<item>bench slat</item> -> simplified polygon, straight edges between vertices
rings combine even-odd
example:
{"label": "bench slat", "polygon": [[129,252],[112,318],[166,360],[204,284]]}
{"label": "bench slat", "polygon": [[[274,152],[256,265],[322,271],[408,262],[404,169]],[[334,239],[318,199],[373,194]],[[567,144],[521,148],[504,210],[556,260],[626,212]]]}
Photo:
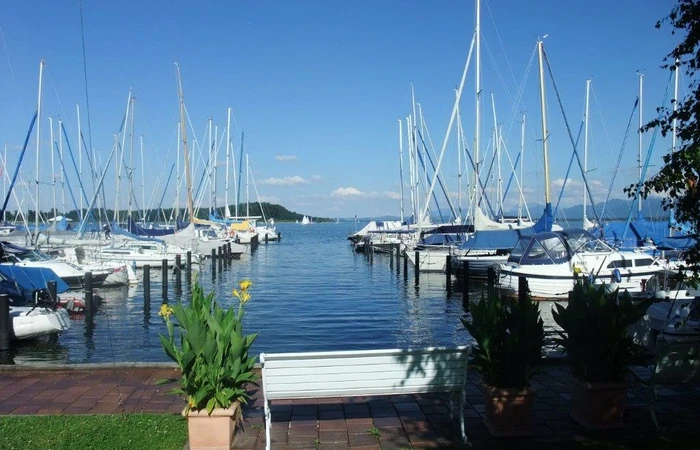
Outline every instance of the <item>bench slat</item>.
{"label": "bench slat", "polygon": [[404,376],[421,376],[423,372],[465,370],[467,363],[465,359],[461,361],[428,362],[419,365],[413,364],[400,364],[382,363],[375,361],[355,361],[355,364],[335,364],[340,361],[333,361],[334,364],[327,364],[308,367],[302,366],[293,366],[265,365],[265,369],[268,376],[288,375],[311,375],[321,372],[329,374],[358,373],[372,374],[377,373],[381,373],[389,369],[402,372]]}
{"label": "bench slat", "polygon": [[345,385],[342,389],[335,390],[331,388],[325,389],[298,391],[295,386],[286,391],[282,390],[274,393],[268,393],[266,397],[269,400],[323,398],[361,397],[372,396],[381,396],[409,394],[420,394],[438,392],[456,392],[461,390],[463,386],[461,384],[451,387],[447,387],[443,385],[433,386],[400,386],[390,389],[381,386],[370,388],[364,386],[355,390]]}

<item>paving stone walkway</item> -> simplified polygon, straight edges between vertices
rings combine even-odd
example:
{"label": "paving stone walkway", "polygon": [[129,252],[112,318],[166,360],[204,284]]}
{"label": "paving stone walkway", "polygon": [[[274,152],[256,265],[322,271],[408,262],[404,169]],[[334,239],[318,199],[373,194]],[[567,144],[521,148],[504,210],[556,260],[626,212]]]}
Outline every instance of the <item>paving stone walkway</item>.
{"label": "paving stone walkway", "polygon": [[[367,449],[461,448],[458,425],[449,417],[449,395],[431,394],[359,398],[280,401],[272,403],[272,449]],[[170,388],[153,384],[159,379],[177,377],[177,371],[173,367],[136,365],[132,366],[83,366],[30,370],[0,366],[0,415],[95,414],[116,414],[137,412],[179,414],[184,406],[182,398],[164,394]],[[538,389],[534,409],[534,437],[499,439],[491,437],[483,424],[484,405],[478,374],[472,373],[467,388],[466,429],[473,448],[566,448],[574,441],[601,441],[620,442],[655,437],[657,433],[652,425],[647,404],[648,391],[635,383],[630,387],[624,430],[594,433],[582,429],[569,418],[571,392],[569,371],[562,366],[548,366],[533,378],[533,385]],[[700,427],[700,384],[682,384],[662,387],[659,391],[657,415],[666,432],[700,444],[697,432]],[[265,449],[262,394],[259,388],[251,388],[252,400],[244,409],[244,429],[239,432],[234,443],[234,449]]]}

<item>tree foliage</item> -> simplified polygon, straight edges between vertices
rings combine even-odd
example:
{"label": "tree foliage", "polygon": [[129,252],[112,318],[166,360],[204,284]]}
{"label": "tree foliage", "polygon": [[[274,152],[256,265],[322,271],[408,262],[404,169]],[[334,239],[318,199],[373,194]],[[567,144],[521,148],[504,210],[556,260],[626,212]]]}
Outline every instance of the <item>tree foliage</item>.
{"label": "tree foliage", "polygon": [[[674,132],[674,125],[678,142],[675,149],[663,157],[664,164],[660,171],[639,185],[634,184],[625,189],[628,195],[646,198],[651,192],[664,195],[663,206],[665,210],[674,210],[677,221],[690,225],[692,234],[696,235],[700,227],[700,187],[698,183],[700,176],[700,86],[696,75],[700,65],[700,0],[678,0],[678,4],[672,10],[669,15],[656,23],[656,28],[671,26],[671,35],[678,35],[682,37],[676,47],[664,58],[662,68],[670,70],[682,70],[688,81],[688,95],[680,99],[674,99],[675,105],[657,107],[658,118],[650,122],[643,127],[645,131],[658,127],[664,137]],[[686,255],[686,261],[695,271],[696,275],[700,274],[700,240],[696,242]]]}

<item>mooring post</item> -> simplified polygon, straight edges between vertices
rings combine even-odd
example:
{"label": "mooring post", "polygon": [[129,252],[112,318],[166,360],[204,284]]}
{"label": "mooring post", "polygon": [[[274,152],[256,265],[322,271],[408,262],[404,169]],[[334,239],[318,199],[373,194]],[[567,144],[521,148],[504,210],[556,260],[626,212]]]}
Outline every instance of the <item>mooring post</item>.
{"label": "mooring post", "polygon": [[54,305],[58,302],[57,291],[57,282],[55,281],[48,281],[47,283],[47,287],[50,299],[51,299],[51,304]]}
{"label": "mooring post", "polygon": [[487,289],[489,300],[491,297],[495,292],[495,270],[492,266],[487,269]]}
{"label": "mooring post", "polygon": [[400,270],[400,266],[401,248],[401,244],[397,244],[396,247],[395,257],[396,259],[396,266],[398,272]]}
{"label": "mooring post", "polygon": [[218,249],[217,260],[218,258],[218,268],[220,272],[223,270],[223,250],[221,246],[219,246]]}
{"label": "mooring post", "polygon": [[414,272],[415,284],[418,285],[419,283],[419,275],[420,269],[419,271],[420,263],[420,255],[419,251],[415,251],[415,259]]}
{"label": "mooring post", "polygon": [[151,266],[147,264],[143,266],[143,284],[144,306],[144,310],[148,306],[150,309],[150,296],[151,292],[150,291],[151,283],[150,272]]}
{"label": "mooring post", "polygon": [[182,290],[181,289],[181,255],[177,253],[176,257],[175,268],[175,286],[176,294],[180,294]]}
{"label": "mooring post", "polygon": [[470,279],[469,262],[464,260],[462,270],[462,283],[463,283],[462,287],[464,299],[467,300],[468,298],[468,294],[470,287]]}
{"label": "mooring post", "polygon": [[452,255],[447,255],[446,258],[446,268],[445,272],[446,274],[446,278],[447,290],[450,291],[451,289],[452,267]]}
{"label": "mooring post", "polygon": [[403,266],[404,278],[407,278],[408,276],[408,259],[407,254],[408,253],[404,252],[403,257]]}
{"label": "mooring post", "polygon": [[217,265],[216,256],[216,249],[213,248],[211,251],[212,271],[212,273],[216,274],[216,263]]}
{"label": "mooring post", "polygon": [[518,276],[518,299],[521,309],[525,304],[527,300],[527,295],[528,287],[527,278],[523,276]]}
{"label": "mooring post", "polygon": [[162,259],[162,297],[165,303],[166,301],[167,303],[168,293],[168,260],[166,259]]}
{"label": "mooring post", "polygon": [[390,244],[389,253],[389,257],[390,269],[394,270],[393,269],[394,264],[393,261],[393,254],[394,244]]}
{"label": "mooring post", "polygon": [[85,272],[84,279],[84,283],[85,307],[86,313],[91,314],[93,310],[93,294],[92,277],[92,273],[88,271],[89,272]]}
{"label": "mooring post", "polygon": [[186,276],[186,280],[188,284],[191,284],[192,263],[192,255],[191,251],[187,251],[186,256],[187,267]]}
{"label": "mooring post", "polygon": [[265,239],[264,237],[265,244],[269,244],[268,243],[269,238],[267,232],[265,232]]}
{"label": "mooring post", "polygon": [[231,243],[230,241],[226,243],[227,251],[227,255],[229,260],[233,260],[233,256]]}
{"label": "mooring post", "polygon": [[0,351],[10,350],[11,328],[12,325],[9,310],[9,296],[6,294],[0,294]]}

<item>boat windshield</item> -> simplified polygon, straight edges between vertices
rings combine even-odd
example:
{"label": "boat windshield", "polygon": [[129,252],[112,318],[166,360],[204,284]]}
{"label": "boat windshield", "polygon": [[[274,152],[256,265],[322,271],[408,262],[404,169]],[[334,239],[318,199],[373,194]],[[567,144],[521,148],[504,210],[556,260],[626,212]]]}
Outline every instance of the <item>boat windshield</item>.
{"label": "boat windshield", "polygon": [[531,237],[521,237],[511,251],[508,261],[511,262],[519,263],[522,257],[527,249],[529,242],[530,244]]}
{"label": "boat windshield", "polygon": [[611,248],[601,240],[587,232],[583,231],[581,232],[569,233],[566,237],[567,243],[573,253],[582,252],[594,253],[601,252],[612,252]]}
{"label": "boat windshield", "polygon": [[52,259],[47,255],[43,254],[43,253],[32,250],[23,251],[14,254],[22,261],[46,261]]}

